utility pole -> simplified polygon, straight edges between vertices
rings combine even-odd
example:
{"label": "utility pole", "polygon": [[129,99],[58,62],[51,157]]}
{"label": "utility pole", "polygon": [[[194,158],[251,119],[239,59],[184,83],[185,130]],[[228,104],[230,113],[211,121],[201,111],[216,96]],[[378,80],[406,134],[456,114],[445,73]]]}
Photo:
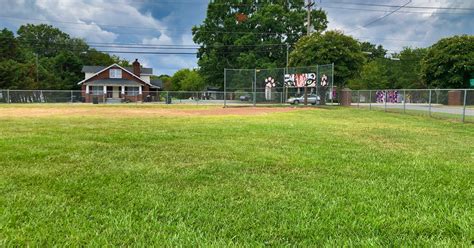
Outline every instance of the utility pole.
{"label": "utility pole", "polygon": [[308,3],[306,7],[307,7],[307,35],[310,35],[311,33],[311,13],[312,7],[313,7],[315,3],[311,0],[308,0]]}
{"label": "utility pole", "polygon": [[38,84],[39,80],[38,65],[39,64],[38,59],[38,55],[39,54],[35,53],[36,59],[36,81]]}

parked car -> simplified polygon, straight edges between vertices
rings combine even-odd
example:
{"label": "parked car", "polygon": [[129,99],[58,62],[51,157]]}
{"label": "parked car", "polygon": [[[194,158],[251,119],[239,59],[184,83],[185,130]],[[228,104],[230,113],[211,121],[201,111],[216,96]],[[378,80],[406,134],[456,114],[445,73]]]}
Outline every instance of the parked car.
{"label": "parked car", "polygon": [[243,95],[239,97],[240,101],[249,101],[253,98],[248,94],[244,95]]}
{"label": "parked car", "polygon": [[[307,96],[307,102],[313,105],[319,104],[320,100],[320,98],[318,95],[312,94]],[[303,96],[297,97],[292,97],[287,100],[287,103],[294,104],[296,105],[300,103],[304,103],[304,94]]]}

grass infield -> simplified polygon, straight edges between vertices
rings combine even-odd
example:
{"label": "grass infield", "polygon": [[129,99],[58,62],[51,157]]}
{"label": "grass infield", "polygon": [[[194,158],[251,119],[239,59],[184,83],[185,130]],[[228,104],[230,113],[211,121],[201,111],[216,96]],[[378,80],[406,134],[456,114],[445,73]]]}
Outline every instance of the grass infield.
{"label": "grass infield", "polygon": [[[474,125],[451,122],[423,117],[354,109],[299,109],[290,111],[224,115],[204,112],[216,107],[116,106],[112,107],[42,106],[0,106],[0,246],[219,246],[262,246],[266,245],[331,246],[347,245],[365,246],[470,246],[474,238],[473,184],[474,172]],[[56,114],[28,116],[20,113],[34,108]],[[76,108],[82,111],[64,114],[60,109]],[[166,114],[184,110],[189,111],[182,115]],[[126,109],[128,114],[110,114]],[[192,111],[205,111],[193,116]]]}

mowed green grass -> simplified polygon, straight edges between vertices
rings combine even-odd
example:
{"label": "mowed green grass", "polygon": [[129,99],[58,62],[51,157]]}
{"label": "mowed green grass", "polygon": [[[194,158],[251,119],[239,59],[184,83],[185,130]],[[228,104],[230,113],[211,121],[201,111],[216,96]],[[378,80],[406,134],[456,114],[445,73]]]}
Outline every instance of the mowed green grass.
{"label": "mowed green grass", "polygon": [[[335,108],[307,110],[254,116],[132,117],[125,116],[105,117],[82,116],[22,118],[13,116],[0,118],[0,204],[1,246],[217,246],[263,246],[267,245],[328,246],[470,246],[474,238],[473,184],[474,174],[474,125],[450,122],[422,117],[363,110]],[[137,106],[123,108],[143,108]]]}

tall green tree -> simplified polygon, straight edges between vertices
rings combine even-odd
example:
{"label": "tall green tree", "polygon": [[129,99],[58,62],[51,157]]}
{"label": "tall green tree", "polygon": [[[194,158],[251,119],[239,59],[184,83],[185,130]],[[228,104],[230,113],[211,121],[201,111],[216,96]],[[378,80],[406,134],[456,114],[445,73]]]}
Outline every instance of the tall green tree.
{"label": "tall green tree", "polygon": [[387,50],[383,48],[383,46],[382,45],[378,45],[378,46],[369,42],[361,42],[360,44],[362,52],[365,54],[368,60],[368,61],[372,61],[376,59],[384,58],[387,52]]}
{"label": "tall green tree", "polygon": [[469,80],[472,72],[474,72],[474,35],[462,35],[442,39],[429,48],[427,53],[422,60],[421,72],[423,77],[429,86],[435,88],[465,88],[469,87]]}
{"label": "tall green tree", "polygon": [[[198,53],[198,62],[201,74],[209,85],[222,86],[224,68],[253,68],[284,67],[286,63],[287,44],[291,46],[301,37],[306,34],[305,23],[306,19],[305,0],[276,0],[268,1],[236,0],[232,1],[224,0],[216,0],[209,3],[206,17],[202,25],[193,27],[193,41],[201,45]],[[314,30],[317,34],[326,29],[327,25],[326,13],[320,9],[312,11],[311,23]]]}
{"label": "tall green tree", "polygon": [[365,60],[359,42],[353,38],[344,34],[339,31],[328,31],[323,34],[315,33],[310,36],[306,36],[300,39],[297,43],[294,50],[290,55],[290,66],[302,66],[318,64],[328,64],[333,63],[335,64],[334,73],[334,84],[340,86],[344,86],[348,80],[353,78],[358,75],[359,71],[362,67]]}
{"label": "tall green tree", "polygon": [[391,82],[392,88],[398,88],[396,89],[404,88],[408,89],[419,88],[426,88],[427,86],[422,76],[421,69],[421,62],[424,57],[427,53],[427,48],[412,48],[406,47],[398,54],[399,61],[392,61],[391,68],[396,68],[391,75]]}
{"label": "tall green tree", "polygon": [[203,78],[199,73],[199,71],[195,70],[186,69],[182,69],[178,71],[171,77],[170,81],[171,83],[171,90],[176,91],[202,91],[205,85],[205,82]]}
{"label": "tall green tree", "polygon": [[17,59],[21,52],[20,49],[18,40],[15,37],[13,32],[5,28],[4,29],[0,31],[0,61],[8,60],[9,59]]}
{"label": "tall green tree", "polygon": [[384,58],[378,58],[380,59],[373,60],[363,65],[359,76],[355,78],[348,81],[348,87],[355,90],[364,89],[384,89],[389,88],[389,80],[388,71],[385,63],[383,62]]}
{"label": "tall green tree", "polygon": [[34,53],[42,57],[51,57],[57,54],[60,50],[65,49],[69,49],[68,45],[70,38],[68,34],[63,32],[57,28],[54,28],[53,26],[45,24],[33,25],[35,24],[27,24],[21,26],[17,32],[19,41],[23,46],[28,48]]}
{"label": "tall green tree", "polygon": [[21,89],[25,90],[30,89],[78,89],[77,82],[83,78],[83,74],[81,71],[83,65],[102,65],[104,66],[116,63],[126,66],[130,63],[118,57],[103,53],[90,48],[83,40],[71,37],[60,30],[49,25],[42,24],[38,25],[29,24],[19,27],[18,34],[16,38],[11,30],[4,29],[0,31],[0,88],[15,89]]}

